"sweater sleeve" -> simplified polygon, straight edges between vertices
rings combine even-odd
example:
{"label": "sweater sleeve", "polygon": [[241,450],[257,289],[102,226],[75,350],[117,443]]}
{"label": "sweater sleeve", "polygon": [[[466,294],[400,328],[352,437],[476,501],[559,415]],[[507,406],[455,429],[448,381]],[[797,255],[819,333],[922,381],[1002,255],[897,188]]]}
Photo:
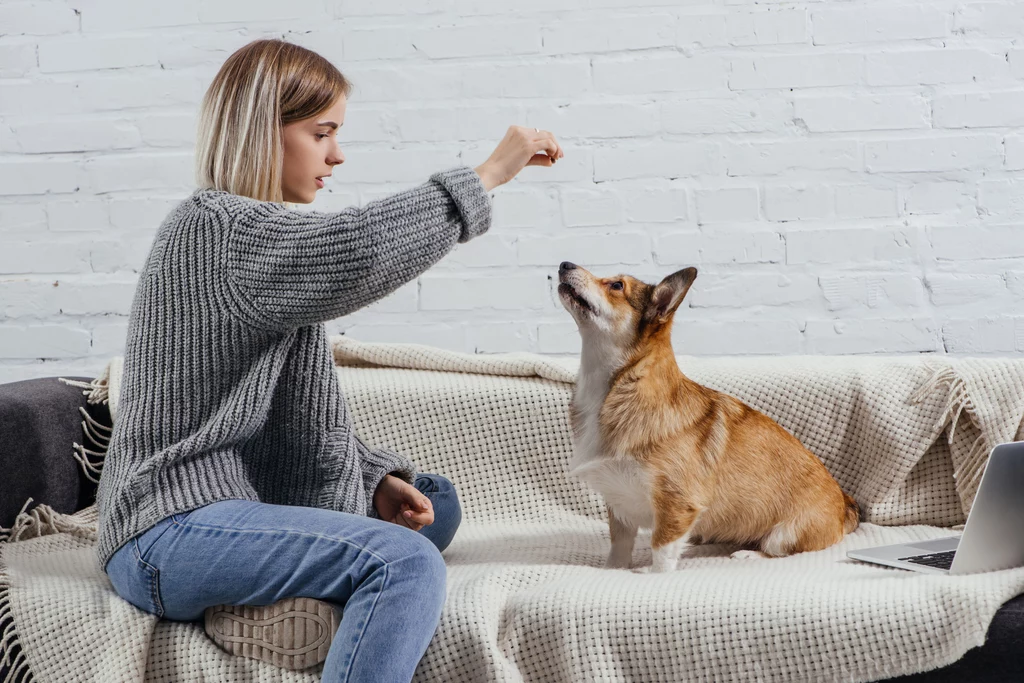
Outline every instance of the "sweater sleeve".
{"label": "sweater sleeve", "polygon": [[387,474],[394,474],[412,485],[415,481],[416,473],[415,465],[406,457],[384,448],[371,448],[362,443],[359,438],[355,437],[362,473],[363,485],[365,491],[367,503],[367,516],[378,518],[379,516],[374,506],[373,499],[377,487]]}
{"label": "sweater sleeve", "polygon": [[348,314],[381,298],[415,278],[446,255],[459,242],[466,242],[490,229],[491,201],[478,175],[470,167],[459,167],[435,174],[423,185],[367,204],[335,213],[297,211],[273,202],[244,201],[231,208],[227,253],[228,286],[242,315],[256,326],[279,330],[323,322]]}

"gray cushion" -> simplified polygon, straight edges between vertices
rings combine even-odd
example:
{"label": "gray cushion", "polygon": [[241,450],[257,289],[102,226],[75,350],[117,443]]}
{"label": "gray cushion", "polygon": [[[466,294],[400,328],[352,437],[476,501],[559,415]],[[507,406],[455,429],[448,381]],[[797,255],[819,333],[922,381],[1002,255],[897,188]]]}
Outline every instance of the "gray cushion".
{"label": "gray cushion", "polygon": [[[104,405],[88,406],[82,389],[64,384],[55,377],[45,377],[0,385],[0,512],[0,526],[10,527],[18,512],[29,497],[34,499],[30,507],[44,503],[61,513],[72,513],[94,502],[95,486],[83,473],[78,462],[74,457],[73,443],[85,444],[93,450],[86,441],[81,424],[84,419],[78,410],[81,405],[98,422],[109,426],[111,422],[108,408]],[[70,378],[87,381],[92,378]]]}

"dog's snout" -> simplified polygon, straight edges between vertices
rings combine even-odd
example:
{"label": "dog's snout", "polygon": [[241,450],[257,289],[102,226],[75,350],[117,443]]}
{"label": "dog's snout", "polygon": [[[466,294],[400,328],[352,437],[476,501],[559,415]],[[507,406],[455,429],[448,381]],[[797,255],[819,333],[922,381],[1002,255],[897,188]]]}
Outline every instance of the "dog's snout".
{"label": "dog's snout", "polygon": [[559,270],[560,272],[564,272],[576,269],[577,266],[571,262],[567,261],[563,261],[560,265]]}

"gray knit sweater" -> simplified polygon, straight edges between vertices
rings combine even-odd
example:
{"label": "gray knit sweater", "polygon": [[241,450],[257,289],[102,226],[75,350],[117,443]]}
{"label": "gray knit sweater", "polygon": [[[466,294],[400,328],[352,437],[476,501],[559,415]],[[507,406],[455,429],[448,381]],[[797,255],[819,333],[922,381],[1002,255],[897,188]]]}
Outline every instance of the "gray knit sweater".
{"label": "gray knit sweater", "polygon": [[174,209],[159,229],[140,276],[130,315],[118,412],[97,495],[99,518],[98,556],[102,567],[121,545],[166,517],[224,499],[241,499],[373,515],[372,495],[382,478],[393,471],[411,482],[416,472],[410,460],[386,449],[366,447],[356,435],[337,381],[323,323],[368,305],[418,276],[455,246],[485,232],[490,226],[490,200],[477,174],[466,166],[435,174],[426,184],[358,208],[335,213],[304,212],[219,191],[198,190]]}

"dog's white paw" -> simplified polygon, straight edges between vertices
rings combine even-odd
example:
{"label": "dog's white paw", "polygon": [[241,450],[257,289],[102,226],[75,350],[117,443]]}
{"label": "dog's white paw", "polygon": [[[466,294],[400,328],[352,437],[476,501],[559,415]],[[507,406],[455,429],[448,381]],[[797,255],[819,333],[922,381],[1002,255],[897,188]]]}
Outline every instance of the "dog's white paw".
{"label": "dog's white paw", "polygon": [[649,566],[636,567],[632,568],[631,572],[638,574],[649,574],[653,573],[653,567]]}
{"label": "dog's white paw", "polygon": [[767,559],[768,556],[759,551],[753,550],[739,550],[734,552],[729,556],[733,559]]}

